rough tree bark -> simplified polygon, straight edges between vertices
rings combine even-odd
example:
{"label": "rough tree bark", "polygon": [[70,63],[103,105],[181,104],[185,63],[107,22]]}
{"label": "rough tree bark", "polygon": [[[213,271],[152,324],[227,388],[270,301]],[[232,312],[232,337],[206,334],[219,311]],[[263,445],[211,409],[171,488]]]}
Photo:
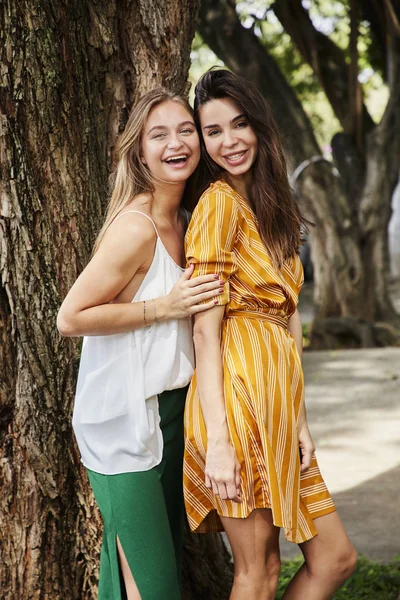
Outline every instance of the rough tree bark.
{"label": "rough tree bark", "polygon": [[[394,320],[395,314],[389,297],[386,273],[379,249],[384,253],[390,207],[390,192],[394,187],[397,173],[393,161],[399,142],[400,133],[396,118],[395,105],[390,105],[381,126],[372,128],[370,116],[364,108],[364,131],[369,131],[366,143],[371,145],[371,150],[384,168],[378,175],[370,153],[371,165],[365,165],[347,136],[342,142],[348,144],[351,156],[353,173],[349,175],[348,161],[343,161],[344,177],[338,178],[328,161],[312,159],[321,155],[309,121],[293,91],[274,60],[252,30],[243,27],[237,14],[234,0],[202,0],[198,23],[199,31],[204,40],[229,68],[253,81],[270,103],[287,142],[287,152],[292,168],[301,165],[297,172],[297,187],[304,211],[316,224],[311,236],[312,255],[315,267],[315,296],[319,335],[315,342],[318,346],[331,344],[335,327],[343,344],[368,345],[395,340],[395,334],[382,336],[381,327],[365,326],[359,319],[369,321]],[[332,78],[337,88],[339,78],[347,77],[348,70],[338,51],[330,52],[332,43],[318,33],[310,37],[307,33],[313,26],[309,19],[299,24],[297,11],[292,12],[293,6],[305,12],[300,2],[289,3],[285,3],[285,22],[290,34],[295,28],[306,58],[313,62],[314,67],[328,87]],[[370,173],[370,194],[357,187],[360,209],[358,214],[354,205],[354,168],[366,183],[368,178],[364,173]],[[340,88],[332,91],[338,114],[342,118],[347,130],[352,130],[344,107],[339,110],[340,99],[347,98],[344,91],[346,83],[342,82]],[[369,197],[369,209],[376,218],[369,221],[371,229],[368,237],[361,214],[365,214],[361,198]],[[384,209],[371,202],[372,187],[379,193],[387,192],[389,199]],[[329,339],[323,336],[324,326],[330,330]],[[386,136],[382,131],[387,120],[393,129],[385,128]],[[371,251],[365,251],[367,241],[371,241]],[[390,152],[382,144],[383,140],[390,144]],[[328,72],[327,61],[333,70],[330,78]],[[274,5],[279,17],[279,10],[280,0]],[[372,250],[372,239],[374,235],[377,240]],[[351,181],[353,193],[347,193]],[[290,29],[286,21],[292,18]],[[382,178],[387,182],[382,190]],[[392,95],[397,98],[396,87]]]}
{"label": "rough tree bark", "polygon": [[[117,133],[136,97],[160,83],[182,93],[185,89],[198,0],[163,1],[149,0],[91,0],[53,1],[4,0],[0,6],[0,276],[0,475],[1,487],[0,510],[0,587],[3,600],[30,599],[90,600],[95,597],[101,524],[73,438],[70,422],[79,350],[78,342],[61,340],[55,326],[59,304],[87,260],[105,208],[111,151]],[[222,581],[215,583],[215,598],[223,598],[222,587],[230,576],[227,556],[216,553],[221,540],[217,538],[210,551]],[[211,589],[208,580],[202,584],[198,564],[187,566],[187,598],[192,598],[191,589]],[[189,552],[204,552],[206,540],[189,540]],[[207,555],[200,559],[207,564]]]}

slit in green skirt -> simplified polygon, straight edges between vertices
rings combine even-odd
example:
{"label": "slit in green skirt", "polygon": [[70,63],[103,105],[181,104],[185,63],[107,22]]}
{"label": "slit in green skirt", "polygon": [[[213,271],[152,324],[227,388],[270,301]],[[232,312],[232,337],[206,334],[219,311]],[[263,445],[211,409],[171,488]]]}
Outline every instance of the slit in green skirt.
{"label": "slit in green skirt", "polygon": [[104,475],[88,470],[89,479],[104,522],[103,540],[100,561],[100,572],[98,600],[126,600],[125,588],[119,564],[116,540],[118,536],[142,600],[180,600],[180,582],[184,511],[182,479],[184,437],[183,432],[183,413],[187,387],[178,390],[168,391],[159,395],[159,407],[164,445],[162,462],[149,471],[111,475]]}

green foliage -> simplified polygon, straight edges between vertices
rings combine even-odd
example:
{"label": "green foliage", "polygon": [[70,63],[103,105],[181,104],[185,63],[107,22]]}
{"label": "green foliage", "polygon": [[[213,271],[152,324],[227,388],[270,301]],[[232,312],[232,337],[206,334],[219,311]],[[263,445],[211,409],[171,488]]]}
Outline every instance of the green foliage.
{"label": "green foliage", "polygon": [[222,67],[225,65],[203,41],[200,35],[196,33],[192,44],[191,59],[191,66],[189,74],[189,81],[192,83],[189,95],[189,100],[193,106],[194,88],[200,76],[213,66],[218,65]]}
{"label": "green foliage", "polygon": [[[272,0],[237,0],[236,9],[244,27],[252,29],[266,49],[275,59],[289,83],[296,93],[310,119],[317,139],[323,150],[329,151],[330,142],[334,134],[342,129],[318,81],[310,66],[306,64],[274,13]],[[373,119],[379,121],[385,108],[389,92],[383,81],[377,50],[377,45],[368,22],[361,19],[359,26],[359,40],[358,45],[360,78],[365,102]],[[348,0],[304,0],[303,5],[307,8],[315,28],[332,39],[343,51],[346,60],[349,61],[349,41],[350,29]],[[224,65],[202,41],[198,34],[193,44],[191,78],[193,83],[210,67],[215,64]]]}
{"label": "green foliage", "polygon": [[[380,51],[375,37],[368,21],[361,19],[363,15],[359,14],[358,34],[358,54],[359,80],[361,84],[365,103],[372,118],[377,122],[381,119],[388,99],[388,90],[383,79],[383,73],[385,61]],[[334,43],[342,50],[346,61],[350,62],[349,49],[350,25],[348,0],[333,1],[329,0],[307,0],[303,3],[309,10],[310,17],[316,29],[331,38]],[[316,114],[320,116],[321,112],[317,107]],[[318,125],[316,130],[318,138]]]}
{"label": "green foliage", "polygon": [[[367,560],[364,556],[360,556],[356,571],[340,590],[334,594],[333,600],[397,600],[400,596],[400,557],[387,565]],[[290,561],[283,561],[278,592],[276,596],[276,600],[281,600],[282,596],[289,582],[300,567],[303,562],[302,556]]]}

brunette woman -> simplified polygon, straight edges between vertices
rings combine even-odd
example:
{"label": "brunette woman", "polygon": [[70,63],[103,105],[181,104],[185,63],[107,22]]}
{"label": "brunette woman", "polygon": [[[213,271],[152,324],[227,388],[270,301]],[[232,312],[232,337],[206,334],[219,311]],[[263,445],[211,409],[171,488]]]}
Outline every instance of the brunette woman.
{"label": "brunette woman", "polygon": [[183,522],[182,460],[183,456],[183,410],[187,387],[193,372],[191,316],[212,306],[221,286],[214,274],[191,278],[192,269],[184,270],[183,238],[188,219],[181,206],[187,180],[197,167],[200,153],[199,141],[191,109],[184,100],[161,88],[146,94],[134,108],[119,144],[119,159],[115,176],[115,184],[105,222],[97,240],[93,257],[68,294],[59,312],[58,327],[63,336],[84,336],[73,420],[73,424],[81,455],[104,520],[104,529],[100,568],[99,600],[155,600],[180,598],[180,562]]}
{"label": "brunette woman", "polygon": [[345,531],[320,473],[306,419],[301,361],[302,329],[297,307],[298,296],[303,282],[303,272],[299,257],[302,218],[290,190],[280,137],[269,107],[255,87],[245,80],[225,70],[210,70],[199,80],[195,92],[195,115],[200,133],[207,188],[196,206],[186,237],[187,262],[195,265],[195,274],[200,275],[217,272],[225,282],[225,292],[218,299],[219,306],[195,316],[194,333],[196,372],[190,387],[185,412],[186,443],[184,467],[185,502],[191,529],[197,533],[225,529],[232,548],[235,570],[231,600],[271,600],[275,597],[280,566],[279,551],[279,532],[282,527],[287,539],[300,545],[305,561],[285,592],[284,600],[327,600],[352,572],[356,562],[356,553]]}

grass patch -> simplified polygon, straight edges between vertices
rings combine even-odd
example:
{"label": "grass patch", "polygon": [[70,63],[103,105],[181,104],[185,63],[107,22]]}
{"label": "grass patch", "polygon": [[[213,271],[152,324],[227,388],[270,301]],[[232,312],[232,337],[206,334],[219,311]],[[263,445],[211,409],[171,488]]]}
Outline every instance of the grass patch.
{"label": "grass patch", "polygon": [[[400,600],[400,557],[395,560],[391,563],[386,565],[368,560],[364,557],[360,556],[356,571],[340,590],[334,594],[333,600]],[[302,556],[290,561],[283,561],[276,600],[280,600],[288,584],[303,562]]]}

